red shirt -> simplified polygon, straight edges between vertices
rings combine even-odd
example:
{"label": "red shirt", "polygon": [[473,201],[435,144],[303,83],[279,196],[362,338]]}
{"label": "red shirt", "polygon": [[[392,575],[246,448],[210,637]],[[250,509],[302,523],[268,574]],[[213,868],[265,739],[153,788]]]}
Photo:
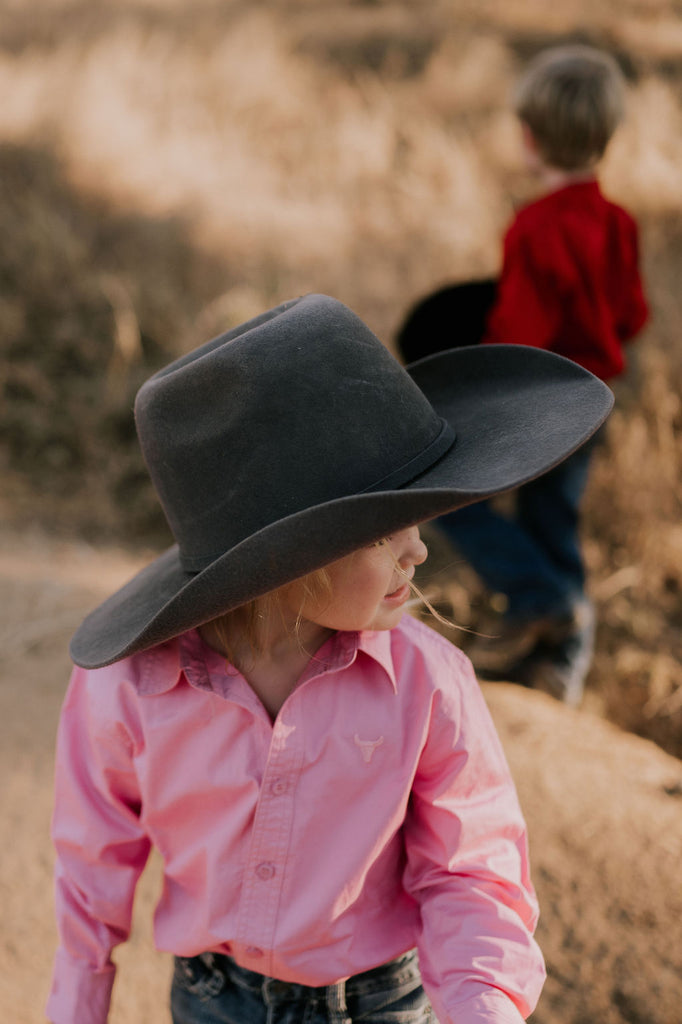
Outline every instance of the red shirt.
{"label": "red shirt", "polygon": [[649,315],[638,268],[638,236],[636,223],[625,210],[604,198],[595,179],[567,185],[522,208],[505,235],[504,258],[496,302],[488,318],[485,342],[524,344],[551,350],[567,357],[606,380],[622,372],[625,362],[621,345],[637,333]]}

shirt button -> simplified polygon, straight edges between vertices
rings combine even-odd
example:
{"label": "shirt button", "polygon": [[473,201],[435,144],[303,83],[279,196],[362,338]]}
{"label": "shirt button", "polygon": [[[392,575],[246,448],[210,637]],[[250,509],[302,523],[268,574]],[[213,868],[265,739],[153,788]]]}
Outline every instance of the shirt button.
{"label": "shirt button", "polygon": [[269,880],[273,878],[276,872],[275,866],[271,863],[267,862],[263,862],[255,868],[257,877],[262,880]]}
{"label": "shirt button", "polygon": [[287,791],[288,787],[286,780],[281,778],[277,778],[272,781],[271,787],[271,791],[273,795],[282,795]]}

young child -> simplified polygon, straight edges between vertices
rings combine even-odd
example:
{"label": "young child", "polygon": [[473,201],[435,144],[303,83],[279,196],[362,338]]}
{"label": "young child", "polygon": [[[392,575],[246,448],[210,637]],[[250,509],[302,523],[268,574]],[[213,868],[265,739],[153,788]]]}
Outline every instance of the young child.
{"label": "young child", "polygon": [[464,349],[428,358],[407,373],[351,310],[329,297],[312,295],[283,304],[177,360],[145,383],[136,400],[137,429],[147,464],[177,543],[87,617],[71,642],[74,670],[59,725],[53,834],[56,851],[56,905],[60,937],[47,1016],[56,1024],[104,1024],[114,978],[111,950],[129,934],[134,888],[153,843],[164,861],[164,887],[155,916],[155,944],[176,957],[170,1005],[174,1024],[310,1024],[388,1021],[517,1024],[532,1011],[543,985],[543,960],[532,936],[538,912],[528,870],[525,828],[507,765],[468,660],[456,647],[405,612],[415,567],[427,557],[416,523],[541,474],[586,441],[608,414],[612,395],[595,377],[561,357],[512,346]]}
{"label": "young child", "polygon": [[[483,343],[514,343],[552,350],[580,364],[606,381],[624,370],[623,345],[641,329],[648,315],[639,272],[637,228],[630,214],[603,197],[596,176],[597,166],[622,115],[624,86],[617,64],[606,54],[586,46],[572,46],[543,51],[529,67],[517,90],[516,103],[528,165],[539,179],[543,195],[519,212],[505,235],[503,265],[494,303],[487,319]],[[481,637],[467,651],[478,671],[521,679],[573,704],[579,702],[592,653],[593,610],[585,595],[585,574],[578,533],[580,503],[584,491],[592,447],[586,446],[548,475],[519,489],[514,516],[502,516],[487,504],[471,507],[442,519],[441,526],[491,591],[506,595],[507,606],[501,620],[485,626],[486,638]]]}

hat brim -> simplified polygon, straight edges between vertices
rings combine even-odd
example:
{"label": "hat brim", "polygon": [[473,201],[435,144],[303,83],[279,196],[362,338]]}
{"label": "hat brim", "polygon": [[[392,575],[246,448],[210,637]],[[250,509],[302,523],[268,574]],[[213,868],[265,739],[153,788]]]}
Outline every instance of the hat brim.
{"label": "hat brim", "polygon": [[451,350],[431,356],[406,368],[436,410],[452,427],[457,437],[453,446],[436,464],[399,489],[352,495],[310,508],[269,525],[233,547],[199,573],[191,575],[182,570],[177,545],[172,546],[86,617],[71,641],[70,654],[75,663],[86,668],[101,667],[165,641],[398,530],[514,488],[548,471],[587,441],[605,420],[613,404],[613,394],[602,382],[571,361],[528,346],[492,345]]}

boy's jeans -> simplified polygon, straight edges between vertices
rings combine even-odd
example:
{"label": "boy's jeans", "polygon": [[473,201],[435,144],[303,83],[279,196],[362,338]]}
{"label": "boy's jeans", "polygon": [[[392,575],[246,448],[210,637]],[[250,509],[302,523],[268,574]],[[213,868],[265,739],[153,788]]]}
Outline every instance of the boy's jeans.
{"label": "boy's jeans", "polygon": [[506,616],[509,620],[524,621],[540,617],[569,615],[584,596],[585,574],[578,535],[580,502],[586,485],[590,459],[594,446],[594,439],[551,471],[519,488],[516,493],[516,512],[513,518],[502,517],[486,500],[440,517],[438,524],[491,592],[506,594],[508,602]]}
{"label": "boy's jeans", "polygon": [[416,954],[412,951],[387,964],[333,985],[316,988],[279,981],[240,967],[229,957],[211,953],[189,958],[176,958],[171,995],[172,1024],[355,1024],[436,1024],[421,984]]}

